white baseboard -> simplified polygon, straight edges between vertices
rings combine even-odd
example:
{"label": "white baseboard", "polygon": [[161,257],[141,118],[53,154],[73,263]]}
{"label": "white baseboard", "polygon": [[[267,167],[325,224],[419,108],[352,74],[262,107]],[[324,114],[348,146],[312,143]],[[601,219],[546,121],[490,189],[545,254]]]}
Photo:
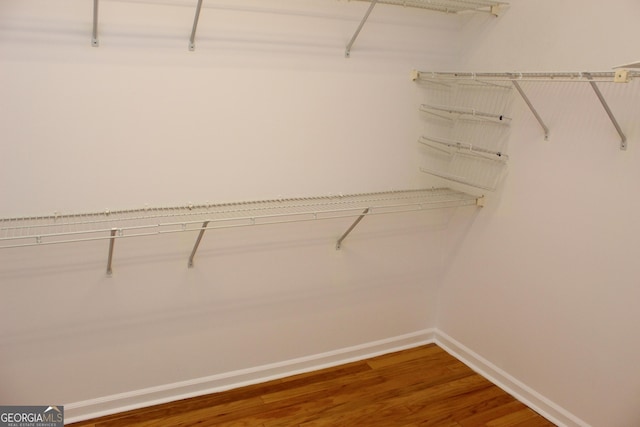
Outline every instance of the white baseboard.
{"label": "white baseboard", "polygon": [[436,329],[426,329],[420,331],[328,352],[226,373],[118,394],[64,405],[65,423],[72,423],[121,412],[222,391],[320,369],[335,366],[435,342]]}
{"label": "white baseboard", "polygon": [[459,342],[440,330],[436,330],[435,335],[436,344],[478,373],[522,402],[558,426],[569,427],[590,427],[590,425],[534,390]]}
{"label": "white baseboard", "polygon": [[558,426],[571,427],[591,427],[587,423],[577,417],[529,387],[445,333],[436,329],[426,329],[412,333],[323,353],[221,374],[118,394],[64,405],[66,423],[72,423],[121,412],[222,391],[352,362],[431,343],[435,343],[474,370]]}

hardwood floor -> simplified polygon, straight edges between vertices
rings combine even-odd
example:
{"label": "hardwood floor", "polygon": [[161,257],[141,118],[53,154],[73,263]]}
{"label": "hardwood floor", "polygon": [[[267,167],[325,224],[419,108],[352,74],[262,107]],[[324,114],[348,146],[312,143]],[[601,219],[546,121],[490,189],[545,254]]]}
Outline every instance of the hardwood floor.
{"label": "hardwood floor", "polygon": [[73,424],[74,427],[89,427],[214,426],[254,426],[261,427],[284,426],[315,427],[320,426],[435,426],[442,427],[505,426],[533,427],[554,425],[479,375],[437,346],[432,344],[344,365],[232,390],[117,414]]}

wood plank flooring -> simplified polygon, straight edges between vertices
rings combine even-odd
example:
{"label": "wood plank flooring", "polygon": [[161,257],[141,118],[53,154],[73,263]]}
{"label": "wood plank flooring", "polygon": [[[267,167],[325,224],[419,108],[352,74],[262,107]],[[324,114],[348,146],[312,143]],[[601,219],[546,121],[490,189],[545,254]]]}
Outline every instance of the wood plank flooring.
{"label": "wood plank flooring", "polygon": [[72,427],[103,427],[236,426],[266,427],[281,426],[315,427],[320,426],[418,426],[463,427],[487,426],[496,427],[533,427],[554,425],[497,387],[434,344],[432,344],[348,364],[227,391],[117,414],[73,424]]}

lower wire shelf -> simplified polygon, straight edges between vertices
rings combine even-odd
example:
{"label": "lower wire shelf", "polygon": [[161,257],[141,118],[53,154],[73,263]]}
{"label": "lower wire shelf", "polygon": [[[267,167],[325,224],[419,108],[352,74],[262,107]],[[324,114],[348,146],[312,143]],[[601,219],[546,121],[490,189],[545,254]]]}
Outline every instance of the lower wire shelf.
{"label": "lower wire shelf", "polygon": [[343,240],[365,216],[464,206],[481,206],[484,198],[446,188],[427,189],[281,199],[138,209],[30,217],[0,218],[0,249],[40,246],[101,240],[109,240],[107,273],[111,275],[114,246],[116,239],[158,235],[181,232],[199,232],[188,262],[189,267],[193,266],[193,259],[206,230],[211,229],[239,227],[341,218],[356,218],[355,223],[337,240],[336,249],[340,249]]}

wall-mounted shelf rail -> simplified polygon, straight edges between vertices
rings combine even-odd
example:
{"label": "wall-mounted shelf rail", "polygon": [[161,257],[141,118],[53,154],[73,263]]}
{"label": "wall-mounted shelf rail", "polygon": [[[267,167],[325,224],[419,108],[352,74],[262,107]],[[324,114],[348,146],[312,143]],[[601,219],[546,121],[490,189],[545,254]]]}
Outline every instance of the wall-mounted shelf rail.
{"label": "wall-mounted shelf rail", "polygon": [[384,4],[424,9],[448,13],[481,12],[486,12],[498,16],[501,7],[508,5],[508,3],[488,0],[359,0],[370,2],[369,6],[352,37],[346,47],[345,52],[345,57],[350,59],[351,49],[374,8],[378,4]]}
{"label": "wall-mounted shelf rail", "polygon": [[445,188],[431,189],[398,191],[332,196],[312,197],[184,206],[178,207],[109,211],[93,213],[11,218],[0,219],[0,249],[40,246],[101,240],[109,240],[107,274],[111,274],[116,239],[155,236],[171,233],[190,232],[198,233],[187,264],[192,268],[197,250],[207,230],[227,228],[344,218],[358,218],[338,240],[335,247],[339,249],[345,239],[365,216],[464,206],[481,205],[482,198],[469,194]]}
{"label": "wall-mounted shelf rail", "polygon": [[527,105],[544,131],[545,139],[549,138],[549,129],[521,86],[519,82],[556,82],[587,83],[591,86],[620,137],[620,149],[625,151],[627,139],[619,124],[596,83],[626,83],[640,76],[640,71],[621,69],[614,72],[532,72],[522,73],[518,72],[502,73],[445,72],[412,71],[412,77],[413,81],[423,81],[441,84],[453,83],[482,84],[495,84],[499,82],[511,82]]}

